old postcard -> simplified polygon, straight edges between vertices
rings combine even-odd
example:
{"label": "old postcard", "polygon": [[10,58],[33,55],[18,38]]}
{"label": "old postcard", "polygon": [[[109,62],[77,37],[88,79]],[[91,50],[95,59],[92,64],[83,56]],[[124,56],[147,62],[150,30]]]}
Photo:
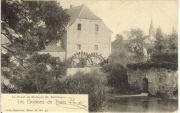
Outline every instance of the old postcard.
{"label": "old postcard", "polygon": [[73,112],[74,110],[77,112],[88,112],[88,97],[87,95],[73,94],[34,94],[2,94],[1,97],[2,98],[1,103],[1,110],[4,112],[60,112],[58,111],[65,112]]}
{"label": "old postcard", "polygon": [[178,112],[178,1],[176,0],[88,0],[59,0],[55,1],[49,0],[1,0],[1,94],[1,108],[2,112],[139,112]]}

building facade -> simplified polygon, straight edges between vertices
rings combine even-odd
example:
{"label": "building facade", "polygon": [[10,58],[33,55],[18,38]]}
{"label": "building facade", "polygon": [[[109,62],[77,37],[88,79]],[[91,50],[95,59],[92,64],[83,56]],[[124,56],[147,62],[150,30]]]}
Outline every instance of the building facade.
{"label": "building facade", "polygon": [[[97,16],[85,5],[79,5],[81,6],[72,7],[71,5],[70,9],[67,10],[67,14],[71,15],[70,16],[70,21],[67,27],[66,32],[64,35],[64,37],[61,41],[61,44],[60,44],[62,48],[61,51],[57,50],[59,49],[53,51],[54,53],[55,51],[57,55],[58,53],[61,60],[70,58],[74,55],[78,53],[83,53],[90,54],[95,53],[103,57],[104,58],[108,58],[111,52],[111,35],[112,33],[110,29],[106,26],[102,20],[102,19]],[[44,52],[49,53],[50,50],[45,49]],[[58,46],[55,44],[51,46]],[[61,53],[64,52],[65,52],[65,54]],[[64,51],[62,51],[63,48]]]}

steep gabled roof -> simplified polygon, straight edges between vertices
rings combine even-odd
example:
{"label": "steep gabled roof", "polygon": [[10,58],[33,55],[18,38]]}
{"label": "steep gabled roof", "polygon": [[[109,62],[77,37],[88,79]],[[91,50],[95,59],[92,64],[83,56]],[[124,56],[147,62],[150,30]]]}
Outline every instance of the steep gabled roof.
{"label": "steep gabled roof", "polygon": [[102,20],[97,16],[87,7],[85,6],[87,5],[82,4],[84,5],[82,5],[68,9],[67,12],[68,15],[69,13],[70,17],[70,21],[69,25],[71,25],[78,19],[85,19],[98,20]]}

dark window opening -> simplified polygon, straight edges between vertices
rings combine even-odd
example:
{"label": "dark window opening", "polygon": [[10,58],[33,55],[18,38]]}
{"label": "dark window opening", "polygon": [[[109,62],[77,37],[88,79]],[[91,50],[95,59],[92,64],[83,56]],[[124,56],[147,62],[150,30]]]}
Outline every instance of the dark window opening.
{"label": "dark window opening", "polygon": [[95,26],[95,31],[98,31],[99,30],[98,26],[99,27],[96,23]]}
{"label": "dark window opening", "polygon": [[77,49],[80,50],[81,50],[81,45],[79,44],[77,44]]}
{"label": "dark window opening", "polygon": [[81,24],[78,24],[78,28],[76,29],[81,30]]}
{"label": "dark window opening", "polygon": [[98,45],[95,45],[94,48],[96,50],[98,50]]}

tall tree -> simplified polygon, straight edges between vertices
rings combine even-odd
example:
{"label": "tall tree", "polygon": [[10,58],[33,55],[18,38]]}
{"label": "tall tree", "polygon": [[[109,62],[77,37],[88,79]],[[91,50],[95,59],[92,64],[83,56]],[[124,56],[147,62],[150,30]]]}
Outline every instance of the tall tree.
{"label": "tall tree", "polygon": [[144,37],[144,32],[140,29],[136,28],[138,29],[131,29],[131,30],[128,34],[128,40],[129,38],[127,45],[126,44],[127,48],[131,51],[130,52],[134,54],[134,60],[137,62],[141,62],[142,59],[142,62],[146,54],[144,50],[145,50],[144,43],[145,35]]}
{"label": "tall tree", "polygon": [[169,44],[169,50],[174,53],[177,53],[178,51],[178,34],[177,33],[173,28],[172,33],[173,34],[168,35],[169,41],[168,40]]}
{"label": "tall tree", "polygon": [[[8,91],[13,92],[26,92],[26,88],[30,88],[32,92],[48,92],[42,86],[48,81],[54,80],[52,79],[58,77],[54,73],[59,70],[63,70],[61,66],[62,66],[61,62],[55,60],[50,56],[44,55],[46,56],[40,56],[36,53],[39,51],[45,49],[45,46],[51,43],[62,39],[66,26],[69,20],[69,16],[66,13],[58,3],[54,1],[47,2],[41,1],[20,1],[6,0],[2,0],[2,13],[1,17],[2,25],[1,35],[6,38],[11,42],[9,43],[2,44],[2,48],[8,52],[1,55],[4,62],[2,62],[2,76],[7,79],[11,82],[8,84],[3,83],[2,85],[3,91],[8,92]],[[44,57],[46,62],[40,62],[34,59],[35,56],[39,56],[42,61]],[[47,68],[48,64],[52,68],[49,72]],[[47,63],[47,59],[51,59],[51,63]],[[47,76],[51,74],[53,76]]]}
{"label": "tall tree", "polygon": [[131,63],[129,62],[133,62],[132,59],[132,55],[131,55],[129,50],[128,50],[126,46],[127,42],[127,41],[124,40],[122,35],[121,34],[117,34],[116,37],[116,38],[112,43],[112,54],[110,56],[110,63],[118,63],[123,65],[126,66],[126,64]]}
{"label": "tall tree", "polygon": [[15,47],[21,49],[21,51],[25,51],[27,54],[31,54],[32,52],[37,51],[44,49],[46,45],[47,45],[53,41],[59,40],[62,38],[64,31],[69,19],[69,17],[58,3],[53,1],[49,2],[45,2],[41,1],[38,2],[34,1],[9,1],[3,0],[2,3],[2,30],[1,34],[2,34],[8,38],[12,44],[11,43],[11,48]]}
{"label": "tall tree", "polygon": [[155,48],[155,54],[160,54],[164,53],[166,48],[167,44],[165,40],[165,37],[162,32],[161,28],[157,28],[155,36],[156,39],[155,44],[154,50]]}

